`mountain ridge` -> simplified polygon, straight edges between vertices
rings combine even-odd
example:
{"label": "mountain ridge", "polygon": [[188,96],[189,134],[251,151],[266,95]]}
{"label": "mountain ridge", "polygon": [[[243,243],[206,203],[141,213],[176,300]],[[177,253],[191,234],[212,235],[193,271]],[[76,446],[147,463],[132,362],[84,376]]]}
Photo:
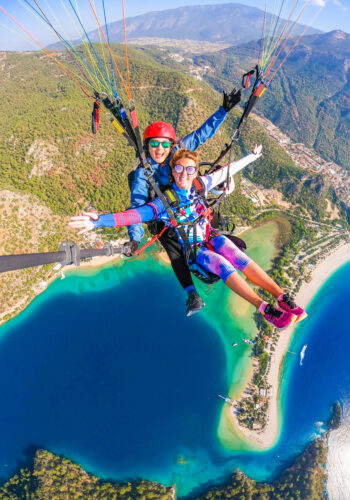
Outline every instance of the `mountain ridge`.
{"label": "mountain ridge", "polygon": [[[128,40],[142,37],[182,39],[205,41],[234,45],[261,38],[265,12],[259,8],[248,6],[238,3],[228,3],[225,4],[187,6],[159,11],[153,11],[133,17],[126,18],[126,32]],[[124,42],[123,20],[108,23],[109,38],[111,42]],[[92,41],[98,42],[100,37],[97,29],[89,32],[88,34]],[[299,24],[295,30],[295,35],[299,35],[306,26]],[[321,31],[310,27],[310,33],[320,33]],[[272,15],[267,13],[266,22],[270,23]],[[57,48],[61,44],[52,44],[48,48]],[[75,45],[82,42],[75,41]],[[281,27],[284,24],[282,20]]]}
{"label": "mountain ridge", "polygon": [[[350,158],[348,154],[350,146],[350,35],[340,30],[335,30],[327,33],[309,35],[302,38],[272,82],[270,87],[258,103],[255,109],[271,121],[293,139],[313,148],[327,160],[333,161],[350,170]],[[258,41],[238,46],[232,46],[215,53],[194,56],[194,63],[200,67],[210,66],[210,71],[203,74],[203,78],[218,90],[229,86],[234,82],[239,85],[242,73],[255,66],[259,47]],[[286,44],[285,53],[290,49],[292,42]]]}

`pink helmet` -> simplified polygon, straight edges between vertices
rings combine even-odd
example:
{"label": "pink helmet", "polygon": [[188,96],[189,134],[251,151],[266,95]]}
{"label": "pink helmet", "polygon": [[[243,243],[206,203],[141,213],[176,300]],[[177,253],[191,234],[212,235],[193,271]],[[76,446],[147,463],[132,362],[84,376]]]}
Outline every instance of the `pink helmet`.
{"label": "pink helmet", "polygon": [[162,137],[167,138],[175,143],[176,141],[176,133],[174,128],[168,123],[162,121],[154,122],[147,126],[144,132],[143,140],[144,142],[148,139],[156,137]]}

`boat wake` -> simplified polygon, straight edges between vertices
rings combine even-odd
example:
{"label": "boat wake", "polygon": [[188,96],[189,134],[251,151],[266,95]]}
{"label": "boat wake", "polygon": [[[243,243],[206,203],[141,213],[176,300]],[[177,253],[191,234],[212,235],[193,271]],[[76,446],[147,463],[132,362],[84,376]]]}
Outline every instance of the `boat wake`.
{"label": "boat wake", "polygon": [[307,345],[308,344],[304,345],[300,353],[300,366],[302,366],[304,357],[305,356],[305,352],[307,348]]}

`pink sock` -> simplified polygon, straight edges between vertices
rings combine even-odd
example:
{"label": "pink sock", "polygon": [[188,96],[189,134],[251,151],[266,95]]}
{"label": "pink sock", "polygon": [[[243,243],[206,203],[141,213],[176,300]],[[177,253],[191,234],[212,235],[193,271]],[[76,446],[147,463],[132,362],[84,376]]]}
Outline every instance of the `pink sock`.
{"label": "pink sock", "polygon": [[263,301],[259,307],[258,311],[262,313],[263,314],[265,312],[266,306],[269,304],[265,301]]}

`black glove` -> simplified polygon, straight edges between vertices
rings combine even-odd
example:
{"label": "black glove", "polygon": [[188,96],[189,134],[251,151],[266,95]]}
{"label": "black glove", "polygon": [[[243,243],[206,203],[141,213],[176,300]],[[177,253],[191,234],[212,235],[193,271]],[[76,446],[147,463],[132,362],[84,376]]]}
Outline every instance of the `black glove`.
{"label": "black glove", "polygon": [[137,250],[140,242],[133,240],[132,241],[126,242],[124,243],[123,248],[123,254],[129,257],[133,256]]}
{"label": "black glove", "polygon": [[228,112],[241,101],[241,90],[236,91],[235,87],[231,92],[232,93],[226,94],[225,90],[224,92],[223,90],[223,102],[222,106],[226,112]]}

